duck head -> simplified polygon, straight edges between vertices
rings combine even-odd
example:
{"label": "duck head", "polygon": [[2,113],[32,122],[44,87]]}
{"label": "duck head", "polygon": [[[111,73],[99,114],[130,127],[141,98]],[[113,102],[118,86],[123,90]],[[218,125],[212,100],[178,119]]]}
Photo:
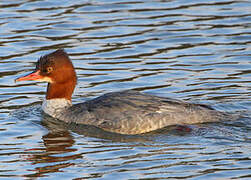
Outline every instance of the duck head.
{"label": "duck head", "polygon": [[40,57],[36,64],[36,67],[34,71],[27,75],[17,78],[16,81],[35,81],[48,82],[46,97],[47,100],[51,99],[64,98],[71,101],[71,97],[77,82],[77,78],[75,70],[73,65],[68,55],[62,48],[44,56]]}

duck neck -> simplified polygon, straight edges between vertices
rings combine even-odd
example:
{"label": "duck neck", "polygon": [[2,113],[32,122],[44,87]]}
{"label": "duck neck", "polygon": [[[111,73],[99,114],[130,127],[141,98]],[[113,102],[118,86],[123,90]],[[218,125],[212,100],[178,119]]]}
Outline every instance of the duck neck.
{"label": "duck neck", "polygon": [[48,83],[47,89],[46,100],[57,99],[65,99],[71,102],[71,98],[74,90],[75,89],[76,81],[66,81],[68,82],[58,83]]}
{"label": "duck neck", "polygon": [[45,113],[55,118],[59,118],[64,110],[65,110],[71,106],[71,97],[75,87],[76,81],[69,81],[65,83],[48,83],[47,90],[46,98],[43,102],[42,108]]}

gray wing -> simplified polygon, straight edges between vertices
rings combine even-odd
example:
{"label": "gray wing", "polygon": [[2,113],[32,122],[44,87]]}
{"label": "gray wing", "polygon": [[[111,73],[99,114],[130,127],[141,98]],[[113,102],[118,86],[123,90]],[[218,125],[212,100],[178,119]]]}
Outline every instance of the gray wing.
{"label": "gray wing", "polygon": [[128,91],[109,93],[87,102],[75,105],[69,109],[70,112],[79,115],[74,119],[72,119],[73,122],[92,125],[96,126],[108,131],[124,134],[138,134],[151,131],[171,125],[182,124],[188,124],[218,121],[224,117],[224,114],[213,109],[207,106],[195,104],[187,103],[183,101],[149,95],[130,90]]}

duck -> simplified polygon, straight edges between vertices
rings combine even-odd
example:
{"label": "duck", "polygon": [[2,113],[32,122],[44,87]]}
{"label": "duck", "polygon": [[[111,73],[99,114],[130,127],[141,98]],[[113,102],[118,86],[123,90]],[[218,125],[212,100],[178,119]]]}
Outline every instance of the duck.
{"label": "duck", "polygon": [[47,82],[48,84],[45,98],[42,104],[42,109],[44,113],[50,116],[66,123],[73,123],[77,125],[81,125],[94,126],[113,133],[124,134],[130,135],[147,133],[153,131],[169,126],[178,125],[184,125],[222,121],[227,118],[227,113],[216,110],[208,105],[192,103],[181,100],[171,98],[152,95],[134,90],[127,90],[107,93],[91,100],[88,100],[82,103],[72,104],[72,95],[77,83],[77,77],[75,69],[71,60],[63,48],[40,57],[36,63],[35,70],[28,74],[20,77],[15,80],[16,82],[21,81],[34,81]]}

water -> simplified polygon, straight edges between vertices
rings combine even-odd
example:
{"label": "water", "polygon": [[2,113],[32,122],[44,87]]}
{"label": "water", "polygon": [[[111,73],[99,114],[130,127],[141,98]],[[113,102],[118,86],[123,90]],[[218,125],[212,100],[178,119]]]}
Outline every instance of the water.
{"label": "water", "polygon": [[[0,154],[0,178],[7,179],[108,179],[172,179],[251,179],[251,102],[251,59],[250,49],[251,39],[251,2],[246,0],[236,1],[227,0],[211,1],[176,1],[172,0],[162,1],[100,1],[29,1],[0,1]],[[37,59],[41,56],[62,47],[70,54],[78,74],[78,85],[73,97],[73,102],[76,103],[96,97],[107,92],[129,89],[135,89],[152,94],[208,104],[219,110],[242,115],[239,120],[189,126],[192,131],[182,131],[173,126],[143,135],[127,136],[110,134],[91,127],[74,127],[44,116],[41,112],[41,104],[47,84],[34,82],[14,83],[15,78],[32,70]]]}

